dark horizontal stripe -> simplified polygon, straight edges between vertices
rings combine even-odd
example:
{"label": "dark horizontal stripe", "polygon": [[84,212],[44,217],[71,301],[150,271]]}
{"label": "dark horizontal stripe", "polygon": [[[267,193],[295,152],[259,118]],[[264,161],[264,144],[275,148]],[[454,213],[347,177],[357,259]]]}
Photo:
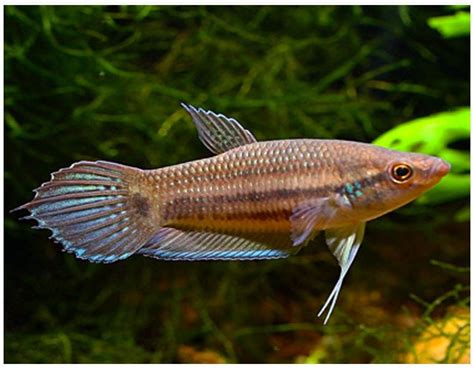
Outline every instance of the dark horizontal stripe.
{"label": "dark horizontal stripe", "polygon": [[228,195],[203,196],[193,197],[185,197],[177,198],[166,204],[164,211],[164,218],[167,219],[174,214],[187,217],[193,215],[197,215],[202,213],[203,208],[207,215],[221,212],[222,204],[230,204],[242,202],[262,202],[272,200],[278,200],[287,199],[296,196],[308,196],[317,194],[317,189],[276,189],[278,190],[256,192],[254,191],[240,194]]}
{"label": "dark horizontal stripe", "polygon": [[[345,187],[347,182],[335,187],[329,185],[305,189],[279,189],[268,191],[254,191],[237,194],[231,194],[204,196],[187,196],[174,199],[166,204],[163,215],[165,219],[176,216],[180,218],[197,217],[200,215],[217,214],[222,212],[222,204],[230,204],[242,202],[267,202],[273,200],[278,201],[297,197],[315,198],[327,195],[333,193],[345,194]],[[369,177],[353,180],[360,183],[362,192],[366,186],[371,186],[385,176],[384,171],[375,175]],[[251,212],[247,212],[240,216],[238,212],[235,219],[250,219],[252,214],[258,214]],[[268,219],[268,215],[263,215],[267,212],[262,212],[261,216]]]}
{"label": "dark horizontal stripe", "polygon": [[211,219],[217,221],[246,221],[244,220],[253,221],[271,221],[289,219],[292,211],[283,209],[279,211],[270,210],[266,211],[248,212],[225,213],[217,212],[205,214],[203,213],[192,213],[185,217],[181,217],[176,220],[192,219],[209,220]]}

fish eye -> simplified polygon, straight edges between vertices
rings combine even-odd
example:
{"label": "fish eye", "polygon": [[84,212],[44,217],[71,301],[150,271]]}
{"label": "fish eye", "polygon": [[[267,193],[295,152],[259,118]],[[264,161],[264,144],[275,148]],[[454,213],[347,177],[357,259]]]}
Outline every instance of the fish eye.
{"label": "fish eye", "polygon": [[396,164],[392,166],[391,170],[391,174],[393,181],[401,183],[407,181],[413,174],[413,170],[408,164],[400,163],[401,164]]}

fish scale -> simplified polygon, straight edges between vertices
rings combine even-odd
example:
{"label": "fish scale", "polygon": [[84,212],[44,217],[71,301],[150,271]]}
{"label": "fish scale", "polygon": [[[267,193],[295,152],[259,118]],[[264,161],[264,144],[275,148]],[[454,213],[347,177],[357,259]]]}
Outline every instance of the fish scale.
{"label": "fish scale", "polygon": [[[199,221],[211,221],[215,218],[221,218],[232,215],[243,218],[246,213],[251,220],[254,214],[268,213],[268,222],[286,217],[285,225],[289,225],[287,215],[299,200],[317,195],[326,196],[338,187],[337,178],[326,177],[327,181],[319,180],[314,182],[314,179],[322,169],[326,170],[324,156],[314,150],[309,151],[308,146],[316,144],[307,140],[295,140],[283,142],[276,141],[251,144],[224,153],[216,157],[166,168],[167,173],[164,177],[172,178],[168,184],[165,179],[161,186],[170,187],[177,186],[164,201],[168,204],[163,216],[164,223],[179,223],[194,215],[204,215],[199,217]],[[159,182],[163,178],[162,169],[152,171],[149,175]],[[195,173],[203,173],[202,175],[190,176],[191,167]],[[328,151],[323,149],[321,153]]]}
{"label": "fish scale", "polygon": [[327,245],[340,266],[340,277],[318,315],[327,311],[325,324],[333,310],[344,279],[362,243],[366,222],[404,205],[435,185],[449,170],[449,164],[436,157],[390,150],[368,144],[337,140],[299,139],[258,142],[252,134],[232,118],[182,104],[192,118],[202,142],[216,156],[159,169],[145,170],[103,161],[76,163],[53,174],[50,181],[39,187],[33,200],[17,209],[27,209],[32,214],[25,218],[38,220],[38,228],[50,229],[54,240],[62,244],[65,251],[92,262],[111,263],[138,254],[164,260],[248,260],[284,258],[295,254],[319,233],[324,231]]}

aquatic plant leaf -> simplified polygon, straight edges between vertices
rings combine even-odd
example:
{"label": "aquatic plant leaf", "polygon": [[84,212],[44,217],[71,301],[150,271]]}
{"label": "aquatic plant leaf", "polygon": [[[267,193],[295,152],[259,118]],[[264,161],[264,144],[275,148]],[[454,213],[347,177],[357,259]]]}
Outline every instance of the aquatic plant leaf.
{"label": "aquatic plant leaf", "polygon": [[451,38],[469,35],[470,33],[470,12],[460,11],[453,15],[438,17],[433,17],[428,20],[428,25],[432,28],[436,30],[445,38]]}

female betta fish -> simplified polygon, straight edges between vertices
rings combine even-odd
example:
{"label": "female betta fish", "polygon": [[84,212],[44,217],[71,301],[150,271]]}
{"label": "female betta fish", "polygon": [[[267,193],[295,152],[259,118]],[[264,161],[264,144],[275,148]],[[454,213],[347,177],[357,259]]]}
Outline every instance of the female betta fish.
{"label": "female betta fish", "polygon": [[324,324],[331,314],[346,274],[363,240],[366,222],[402,206],[432,187],[450,170],[450,164],[438,158],[420,154],[400,152],[362,143],[336,140],[299,139],[257,142],[254,136],[234,119],[182,104],[194,121],[201,141],[216,156],[159,169],[145,170],[103,161],[81,161],[52,174],[51,180],[35,190],[36,195],[32,201],[18,208],[30,210],[31,215],[26,217],[38,221],[38,227],[51,230],[53,239],[62,244],[65,251],[92,262],[110,263],[138,254],[165,260],[246,260],[284,258],[295,254],[320,232],[324,230],[327,245],[341,267],[339,279],[318,316],[329,308]]}

